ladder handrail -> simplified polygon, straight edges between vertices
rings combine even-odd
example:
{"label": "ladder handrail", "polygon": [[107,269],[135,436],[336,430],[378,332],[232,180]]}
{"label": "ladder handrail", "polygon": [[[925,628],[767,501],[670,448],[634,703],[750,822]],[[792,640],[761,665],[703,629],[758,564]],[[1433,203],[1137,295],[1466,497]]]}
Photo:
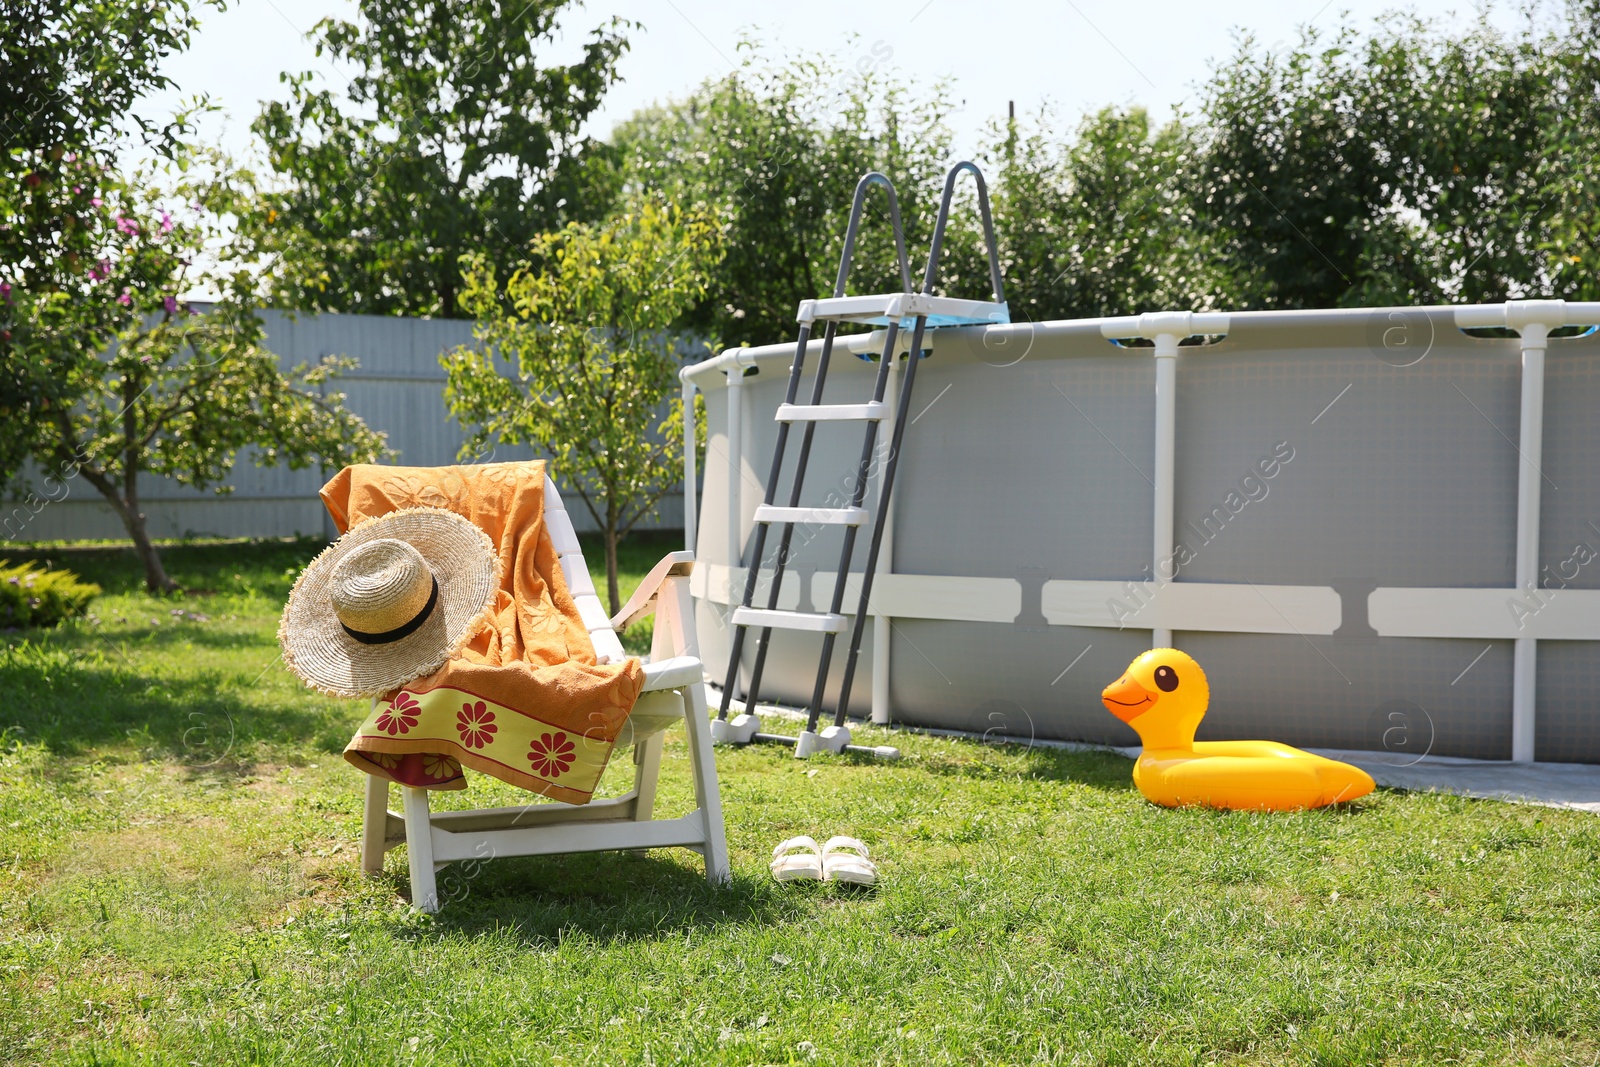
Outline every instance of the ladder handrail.
{"label": "ladder handrail", "polygon": [[972,173],[976,183],[980,214],[983,227],[993,296],[996,303],[1005,303],[1003,284],[985,179],[976,164],[964,160],[954,165],[947,175],[924,276],[922,292],[931,294],[937,278],[937,267],[942,251],[943,239],[951,208],[956,180],[963,171]]}
{"label": "ladder handrail", "polygon": [[[844,726],[866,620],[871,607],[871,593],[885,532],[885,518],[890,503],[902,447],[910,399],[927,322],[926,314],[915,319],[909,359],[891,434],[887,459],[882,475],[867,557],[861,575],[859,602],[853,621],[834,719],[835,726]],[[976,180],[980,213],[984,229],[994,302],[1004,304],[1004,293],[985,181],[980,170],[971,161],[960,161],[947,174],[924,275],[923,293],[932,294],[957,179],[964,172],[970,172]],[[833,642],[831,633],[824,640],[824,666],[819,669],[819,676],[808,710],[807,731],[815,731]],[[847,576],[846,566],[841,565],[834,600],[839,604]]]}
{"label": "ladder handrail", "polygon": [[[787,626],[795,621],[777,611],[781,584],[788,565],[794,528],[817,420],[806,419],[787,508],[774,507],[792,420],[781,419],[763,502],[769,514],[759,513],[741,604],[732,617],[734,630],[718,719],[719,729],[726,720],[740,668],[745,634],[759,622],[758,642],[746,699],[746,717],[734,727],[750,731],[775,621]],[[885,520],[903,447],[908,411],[930,312],[918,303],[905,373],[899,392],[873,520],[867,559],[861,574],[858,607],[854,615],[834,719],[835,728],[844,726],[866,619],[871,609],[870,594],[885,534]],[[980,170],[970,161],[960,161],[947,172],[920,292],[932,297],[957,181],[964,172],[975,179],[994,302],[1004,306],[1004,292],[986,183]],[[796,740],[797,755],[806,756],[818,740],[817,730],[839,628],[831,623],[843,620],[843,604],[860,522],[850,522],[844,528],[836,581],[826,617],[816,678],[807,709],[805,732]],[[844,298],[869,190],[876,184],[885,188],[904,294],[914,294],[897,198],[892,181],[876,170],[863,176],[855,188],[832,297]],[[865,429],[848,509],[863,516],[866,491],[878,445],[879,422],[872,418]],[[872,402],[881,406],[899,342],[902,315],[896,311],[887,322],[882,357],[874,377]],[[797,395],[816,301],[801,304],[799,338],[786,389],[785,404],[792,405]],[[782,526],[766,610],[751,610],[770,527]],[[840,315],[823,315],[826,326],[812,390],[812,406],[820,406]],[[745,731],[742,740],[781,739]],[[889,306],[902,307],[897,297]],[[805,616],[812,622],[825,616]]]}
{"label": "ladder handrail", "polygon": [[[902,281],[909,292],[910,283],[909,264],[895,189],[891,180],[875,170],[863,176],[856,187],[841,253],[840,265],[833,296],[844,296],[867,193],[874,184],[882,185],[886,193]],[[792,545],[794,523],[784,521],[768,596],[768,609],[776,608]],[[789,500],[790,506],[798,506],[816,428],[815,422],[808,422],[804,428]],[[757,637],[756,652],[750,676],[749,696],[752,705],[759,691],[770,646],[771,627],[763,627]],[[824,348],[813,384],[811,405],[821,405],[836,323],[827,325]],[[882,400],[891,359],[885,358],[880,364],[874,383],[873,400]],[[898,328],[890,326],[886,351],[891,353]],[[734,634],[734,648],[742,652],[742,629]],[[775,471],[784,450],[781,444],[775,452]],[[857,532],[852,528],[845,532],[846,541],[853,542]],[[780,441],[786,443],[785,427],[779,427]],[[758,562],[753,562],[751,574],[755,573]],[[736,663],[730,670],[730,679],[737,668]]]}
{"label": "ladder handrail", "polygon": [[912,292],[909,265],[895,189],[890,179],[880,172],[872,171],[861,177],[855,190],[833,294],[836,298],[844,296],[848,275],[852,266],[854,248],[864,208],[866,194],[872,185],[881,183],[886,192],[891,224],[894,234],[900,271],[905,292]]}
{"label": "ladder handrail", "polygon": [[[858,182],[852,204],[833,295],[844,296],[868,191],[875,185],[882,185],[886,193],[902,281],[910,291],[909,265],[895,189],[889,178],[878,172],[869,172]],[[735,623],[727,673],[718,710],[718,721],[726,721],[737,680],[747,627]],[[757,523],[740,606],[751,608],[765,550],[770,525]],[[770,505],[775,502],[791,425],[783,422],[778,429],[768,482],[765,487],[763,504]],[[768,597],[769,609],[776,607],[792,541],[794,523],[784,522]],[[830,321],[826,326],[812,390],[812,405],[821,403],[838,324]],[[785,403],[793,403],[797,397],[812,325],[802,321],[795,354],[786,386]],[[805,424],[789,504],[797,506],[815,432],[815,423]],[[754,707],[769,645],[771,627],[763,627],[759,633],[747,704]],[[881,399],[888,363],[887,358],[875,381],[875,399]]]}

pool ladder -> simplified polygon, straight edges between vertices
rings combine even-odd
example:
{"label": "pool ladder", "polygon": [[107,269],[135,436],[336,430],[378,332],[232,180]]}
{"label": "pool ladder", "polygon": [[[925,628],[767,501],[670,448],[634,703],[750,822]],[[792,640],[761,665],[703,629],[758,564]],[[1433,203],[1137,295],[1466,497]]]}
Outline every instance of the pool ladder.
{"label": "pool ladder", "polygon": [[[985,182],[976,165],[961,161],[947,175],[920,291],[913,290],[895,190],[888,177],[876,172],[865,175],[856,187],[832,297],[801,302],[798,312],[799,336],[783,402],[776,411],[777,437],[762,504],[756,509],[754,538],[742,599],[732,615],[734,631],[728,669],[711,735],[717,743],[742,744],[757,742],[792,744],[799,759],[818,751],[855,752],[898,759],[897,748],[852,746],[846,715],[883,539],[919,358],[908,358],[895,412],[890,446],[881,477],[871,540],[853,621],[842,610],[857,533],[872,518],[864,499],[877,445],[879,423],[890,415],[884,397],[899,335],[909,322],[913,336],[908,351],[920,357],[926,329],[1009,322]],[[762,733],[755,710],[773,629],[822,633],[822,647],[804,730],[796,737]],[[957,179],[963,171],[973,175],[987,250],[993,301],[975,301],[932,295]],[[830,605],[826,612],[781,611],[777,605],[796,523],[843,526],[843,543]],[[864,421],[863,442],[848,507],[802,507],[800,499],[817,422]],[[895,240],[902,292],[848,297],[846,287],[867,195],[873,185],[883,186]],[[823,404],[822,398],[839,323],[886,326],[870,401],[851,404]],[[848,626],[850,642],[832,725],[817,731],[836,640]],[[743,712],[729,720],[747,631],[758,628],[756,652]],[[798,422],[804,426],[787,505],[775,504],[791,427]],[[752,606],[770,529],[782,527],[765,608]],[[796,404],[808,347],[815,324],[823,323],[822,344],[808,404]]]}

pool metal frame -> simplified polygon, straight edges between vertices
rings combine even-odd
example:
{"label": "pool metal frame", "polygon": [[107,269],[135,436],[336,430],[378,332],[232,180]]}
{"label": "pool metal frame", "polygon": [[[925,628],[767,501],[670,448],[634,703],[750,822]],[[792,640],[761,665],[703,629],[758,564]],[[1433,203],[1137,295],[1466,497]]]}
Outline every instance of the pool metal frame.
{"label": "pool metal frame", "polygon": [[[1342,309],[1332,312],[1149,313],[1134,317],[977,327],[988,347],[1034,342],[1055,332],[1097,331],[1108,340],[1143,338],[1156,361],[1154,517],[1151,562],[1145,581],[1053,580],[1043,583],[1042,612],[1050,625],[1150,628],[1153,646],[1171,645],[1174,630],[1330,636],[1342,623],[1342,601],[1332,587],[1173,581],[1176,418],[1176,363],[1183,340],[1225,334],[1237,321],[1267,314],[1282,322],[1300,313],[1326,323],[1328,316],[1371,317],[1376,309]],[[1514,588],[1378,588],[1368,596],[1367,621],[1380,637],[1471,638],[1513,641],[1512,762],[1527,763],[1534,760],[1538,640],[1600,641],[1600,590],[1564,589],[1519,623],[1505,608],[1509,597],[1538,596],[1545,355],[1550,333],[1564,326],[1600,323],[1600,302],[1540,301],[1393,310],[1398,330],[1405,312],[1450,313],[1459,329],[1506,328],[1518,334],[1521,365]],[[889,637],[892,618],[1012,622],[1021,609],[1021,587],[1014,579],[893,573],[893,498],[880,519],[887,534],[875,577],[872,721],[889,722]],[[742,380],[748,369],[794,359],[793,344],[731,349],[681,371],[684,408],[685,543],[693,550],[698,536],[695,393],[712,387],[728,389],[728,559],[741,560]],[[738,602],[734,582],[742,567],[703,565],[695,570],[693,596],[730,607]],[[883,347],[882,332],[841,337],[837,343],[858,356]],[[1120,620],[1107,615],[1108,598],[1127,598],[1139,607]],[[839,576],[820,572],[813,576],[813,596],[828,597]],[[892,408],[901,360],[894,360],[887,395]]]}

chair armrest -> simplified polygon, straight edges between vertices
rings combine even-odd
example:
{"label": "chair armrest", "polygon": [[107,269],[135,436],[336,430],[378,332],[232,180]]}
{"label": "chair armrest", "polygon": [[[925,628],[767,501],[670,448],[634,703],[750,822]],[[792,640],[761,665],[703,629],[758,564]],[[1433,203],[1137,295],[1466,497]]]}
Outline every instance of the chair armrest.
{"label": "chair armrest", "polygon": [[679,656],[643,664],[644,684],[641,692],[653,692],[698,684],[704,680],[704,669],[700,660],[692,656]]}
{"label": "chair armrest", "polygon": [[653,612],[656,600],[663,585],[668,578],[687,576],[693,571],[694,555],[689,551],[676,551],[668,554],[652,569],[620,612],[610,620],[611,628],[619,631]]}

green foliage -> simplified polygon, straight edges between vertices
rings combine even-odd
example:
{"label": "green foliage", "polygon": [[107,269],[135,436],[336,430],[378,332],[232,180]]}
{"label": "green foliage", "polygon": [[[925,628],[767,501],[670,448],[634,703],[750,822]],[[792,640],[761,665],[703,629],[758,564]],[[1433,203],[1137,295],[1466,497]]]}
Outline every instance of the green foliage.
{"label": "green foliage", "polygon": [[[248,279],[206,276],[194,268],[205,246],[217,237],[213,217],[197,211],[188,220],[157,211],[159,191],[139,190],[127,202],[129,214],[119,220],[131,235],[128,246],[141,286],[123,288],[124,311],[111,353],[82,367],[87,376],[81,407],[58,419],[57,457],[119,480],[136,471],[149,471],[194,488],[213,488],[228,475],[238,449],[253,444],[258,466],[284,464],[296,470],[317,463],[338,467],[382,452],[382,439],[342,406],[343,394],[326,392],[327,384],[354,361],[336,356],[282,374],[276,356],[262,346],[262,327],[248,300]],[[172,295],[194,288],[198,282],[226,285],[221,298],[202,313]],[[177,195],[215,196],[218,187],[179,183]],[[137,455],[130,471],[129,450]]]}
{"label": "green foliage", "polygon": [[[678,392],[679,342],[670,327],[706,292],[710,275],[722,255],[722,239],[713,221],[703,213],[685,213],[644,198],[601,225],[572,224],[532,242],[534,262],[517,268],[502,285],[492,261],[480,254],[463,258],[463,307],[479,319],[474,333],[479,345],[447,353],[441,360],[448,373],[446,403],[471,434],[462,454],[482,454],[492,439],[539,447],[606,534],[608,585],[614,612],[619,609],[615,545],[681,478],[681,398]],[[654,424],[664,404],[670,413],[665,423]]]}
{"label": "green foliage", "polygon": [[[135,106],[145,93],[174,87],[156,68],[165,57],[186,47],[198,20],[185,0],[67,5],[51,0],[25,0],[0,27],[0,79],[8,149],[0,158],[0,479],[10,479],[26,456],[39,462],[44,478],[24,502],[30,513],[66,496],[79,475],[104,497],[122,521],[141,556],[150,589],[171,589],[139,508],[139,477],[148,471],[196,488],[215,487],[227,476],[241,447],[255,446],[258,464],[340,463],[380,455],[383,440],[346,411],[325,385],[347,363],[334,359],[285,374],[261,343],[261,324],[253,312],[254,275],[234,254],[233,223],[253,203],[254,177],[186,143],[192,110],[157,124]],[[130,172],[120,164],[130,120],[157,161]],[[220,295],[210,312],[198,315],[185,298],[196,290]]]}
{"label": "green foliage", "polygon": [[[685,317],[684,326],[724,344],[766,344],[792,334],[798,301],[830,293],[855,183],[868,170],[884,171],[897,185],[914,284],[918,284],[952,149],[948,118],[957,107],[945,82],[917,86],[890,70],[893,50],[878,41],[849,68],[832,59],[775,62],[749,42],[741,70],[703,86],[685,101],[642,111],[616,130],[630,183],[718,213],[729,248],[704,300]],[[1032,126],[1014,121],[992,130],[992,143],[980,156],[988,170],[1003,273],[1014,318],[1033,320],[1130,313],[1157,307],[1204,307],[1225,287],[1226,274],[1197,222],[1187,183],[1198,146],[1196,130],[1180,120],[1155,131],[1142,110],[1107,109],[1084,120],[1074,140],[1060,138],[1056,116],[1045,111]],[[988,274],[971,186],[961,184],[935,291],[980,297],[988,291]],[[852,293],[899,289],[890,227],[880,192],[872,192],[852,274]]]}
{"label": "green foliage", "polygon": [[1156,308],[1203,308],[1227,284],[1215,250],[1198,227],[1186,180],[1197,149],[1195,130],[1179,120],[1153,130],[1144,110],[1107,108],[1081,122],[1074,140],[1064,143],[1055,137],[1056,117],[1046,110],[1028,129],[1014,120],[995,132],[1000,141],[987,155],[995,176],[994,210],[1008,300],[1014,321],[1123,315]]}
{"label": "green foliage", "polygon": [[[1139,313],[1164,308],[1286,308],[1493,301],[1539,295],[1593,300],[1600,290],[1600,5],[1589,0],[1552,25],[1504,34],[1481,17],[1460,31],[1416,17],[1388,16],[1365,30],[1308,31],[1293,47],[1270,53],[1247,37],[1200,90],[1200,111],[1155,128],[1141,109],[1106,108],[1087,117],[1068,136],[1054,113],[994,125],[979,156],[989,172],[1004,276],[1014,319],[1039,320]],[[774,61],[751,45],[741,69],[678,102],[640,112],[614,135],[630,183],[718,213],[730,249],[707,294],[682,324],[721,343],[767,343],[793,335],[793,307],[829,290],[854,182],[868,169],[881,169],[898,184],[912,257],[921,256],[950,150],[948,89],[909,84],[887,69],[893,51],[879,43],[849,69],[830,61]],[[980,293],[986,279],[969,191],[963,188],[939,283],[944,291]],[[874,198],[853,292],[896,288],[882,203]]]}
{"label": "green foliage", "polygon": [[[617,129],[613,140],[623,154],[629,188],[658,192],[674,203],[714,213],[723,229],[727,254],[683,325],[724,345],[767,343],[792,335],[799,301],[831,294],[854,187],[865,172],[879,169],[896,182],[912,271],[918,282],[950,150],[949,116],[956,107],[946,83],[934,83],[925,93],[888,70],[894,51],[878,41],[849,69],[830,59],[800,59],[783,65],[769,62],[747,41],[740,70],[703,86],[687,100],[641,111]],[[850,291],[863,293],[900,290],[891,228],[880,190],[869,197],[866,223],[857,247]],[[971,239],[958,228],[951,262],[962,260],[961,244]],[[987,267],[970,274],[987,291]]]}
{"label": "green foliage", "polygon": [[0,629],[25,626],[48,627],[56,625],[65,618],[83,614],[90,602],[103,591],[100,586],[82,581],[70,571],[42,568],[28,561],[13,565],[0,559]]}
{"label": "green foliage", "polygon": [[1219,291],[1219,303],[1239,307],[1311,307],[1493,301],[1538,295],[1591,300],[1600,290],[1595,249],[1596,189],[1593,160],[1600,142],[1595,100],[1597,22],[1575,7],[1564,26],[1509,38],[1483,19],[1456,35],[1423,20],[1397,17],[1380,21],[1365,38],[1347,26],[1329,38],[1310,31],[1284,55],[1259,51],[1249,39],[1206,87],[1203,108],[1208,124],[1193,183],[1197,214],[1223,260],[1233,268],[1235,287]]}
{"label": "green foliage", "polygon": [[[139,478],[148,471],[194,488],[219,488],[242,448],[253,446],[257,465],[342,465],[383,455],[383,438],[342,406],[343,396],[326,385],[352,362],[336,356],[285,373],[262,343],[262,324],[252,308],[250,274],[203,267],[209,253],[227,242],[223,218],[248,185],[249,176],[232,170],[221,157],[184,153],[184,164],[205,163],[205,168],[163,188],[149,172],[126,182],[105,183],[93,215],[101,240],[81,292],[54,292],[21,307],[16,335],[71,403],[53,403],[37,421],[28,447],[48,473],[43,488],[46,499],[61,499],[71,478],[82,477],[104,497],[121,519],[143,560],[150,589],[171,589],[139,510]],[[203,314],[180,297],[196,288],[220,290],[221,297]]]}
{"label": "green foliage", "polygon": [[[11,479],[29,452],[31,429],[44,413],[72,403],[62,375],[62,366],[108,329],[111,309],[91,298],[105,280],[93,274],[111,234],[102,200],[118,183],[118,158],[129,146],[129,126],[158,158],[176,158],[191,112],[182,112],[161,123],[152,119],[138,103],[143,96],[175,87],[157,68],[165,57],[184,48],[198,23],[194,10],[181,0],[101,0],[89,4],[58,0],[15,0],[0,21],[0,128],[5,131],[5,150],[0,152],[0,485]],[[56,338],[46,343],[30,328],[53,316]],[[69,317],[60,315],[61,303],[83,303]],[[62,331],[74,334],[58,345]]]}
{"label": "green foliage", "polygon": [[1238,300],[1243,307],[1321,307],[1354,283],[1363,250],[1362,222],[1372,219],[1392,192],[1382,153],[1359,117],[1371,114],[1375,99],[1365,71],[1345,59],[1353,35],[1347,29],[1334,46],[1314,52],[1314,35],[1283,56],[1255,53],[1253,41],[1246,39],[1233,63],[1221,69],[1206,88],[1205,113],[1214,131],[1199,164],[1202,218],[1217,236],[1219,249],[1241,276]]}
{"label": "green foliage", "polygon": [[[115,151],[130,123],[142,139],[159,154],[172,156],[185,129],[182,113],[162,123],[151,119],[139,102],[152,93],[177,88],[158,68],[163,59],[186,48],[199,20],[193,6],[222,8],[221,0],[204,0],[197,6],[182,0],[100,0],[88,3],[65,0],[7,0],[6,18],[0,27],[0,124],[5,129],[8,149],[4,162],[9,178],[30,162],[29,153],[42,152],[51,163],[61,161],[55,149]],[[24,240],[44,234],[14,232],[7,239]]]}
{"label": "green foliage", "polygon": [[292,100],[268,104],[254,124],[281,185],[242,220],[242,231],[276,264],[268,282],[278,306],[349,312],[457,317],[463,315],[458,259],[466,252],[482,252],[498,263],[515,261],[535,236],[572,220],[593,220],[606,212],[614,192],[604,150],[581,131],[614,80],[629,24],[613,18],[590,34],[577,61],[563,66],[538,63],[562,33],[558,21],[572,0],[424,2],[361,0],[359,25],[329,18],[314,27],[318,53],[353,71],[344,101],[315,83],[312,74],[284,75]]}

